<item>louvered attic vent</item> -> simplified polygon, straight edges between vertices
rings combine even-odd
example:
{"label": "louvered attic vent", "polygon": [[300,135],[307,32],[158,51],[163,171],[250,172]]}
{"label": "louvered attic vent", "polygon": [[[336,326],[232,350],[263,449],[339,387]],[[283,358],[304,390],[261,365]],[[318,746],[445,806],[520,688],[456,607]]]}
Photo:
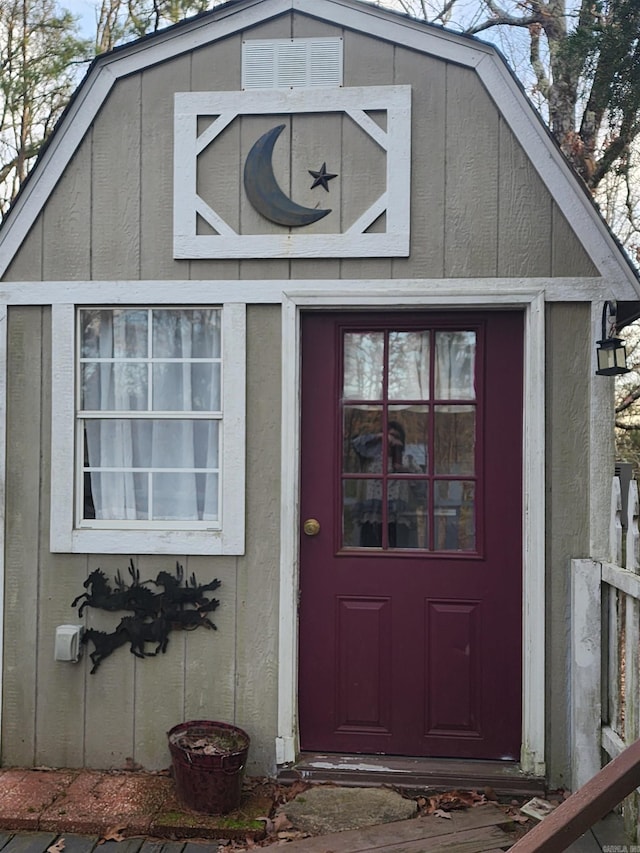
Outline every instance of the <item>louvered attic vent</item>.
{"label": "louvered attic vent", "polygon": [[252,40],[243,42],[242,61],[242,89],[288,88],[295,87],[329,87],[342,85],[343,53],[342,49],[343,43],[342,38],[300,38],[294,39]]}

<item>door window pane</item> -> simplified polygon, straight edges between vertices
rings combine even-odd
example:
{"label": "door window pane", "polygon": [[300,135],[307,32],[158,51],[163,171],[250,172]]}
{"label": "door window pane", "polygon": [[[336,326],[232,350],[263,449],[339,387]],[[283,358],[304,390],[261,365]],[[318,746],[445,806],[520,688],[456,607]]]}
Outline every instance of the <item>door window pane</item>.
{"label": "door window pane", "polygon": [[444,330],[436,327],[408,330],[345,332],[343,390],[354,402],[343,399],[342,433],[343,547],[443,551],[474,551],[476,547],[476,437],[478,416],[476,398],[476,331],[467,330]]}
{"label": "door window pane", "polygon": [[388,422],[389,430],[393,433],[394,425],[400,426],[400,430],[398,434],[402,444],[397,457],[398,467],[394,470],[398,471],[402,469],[406,473],[426,473],[428,465],[429,431],[429,407],[425,405],[416,405],[412,406],[388,406]]}
{"label": "door window pane", "polygon": [[383,376],[384,332],[351,332],[345,334],[344,339],[343,399],[379,400],[382,398]]}
{"label": "door window pane", "polygon": [[435,366],[435,397],[439,399],[475,399],[475,367],[476,333],[471,331],[436,331]]}
{"label": "door window pane", "polygon": [[427,485],[425,481],[392,478],[388,482],[388,492],[387,496],[388,510],[387,516],[388,522],[388,548],[428,548],[427,505]]}
{"label": "door window pane", "polygon": [[344,481],[343,492],[343,547],[382,547],[382,507],[383,481],[379,479],[352,479]]}
{"label": "door window pane", "polygon": [[435,474],[466,475],[473,475],[475,468],[475,406],[462,406],[435,406],[434,441]]}
{"label": "door window pane", "polygon": [[434,492],[434,546],[436,550],[459,551],[472,551],[476,548],[475,531],[475,483],[468,481],[436,481]]}
{"label": "door window pane", "polygon": [[381,455],[382,439],[382,406],[345,406],[343,420],[344,451],[343,458],[343,473],[368,473],[382,470]]}
{"label": "door window pane", "polygon": [[389,400],[423,400],[429,398],[429,368],[430,336],[429,331],[409,332],[389,332],[388,379],[389,390],[388,394]]}

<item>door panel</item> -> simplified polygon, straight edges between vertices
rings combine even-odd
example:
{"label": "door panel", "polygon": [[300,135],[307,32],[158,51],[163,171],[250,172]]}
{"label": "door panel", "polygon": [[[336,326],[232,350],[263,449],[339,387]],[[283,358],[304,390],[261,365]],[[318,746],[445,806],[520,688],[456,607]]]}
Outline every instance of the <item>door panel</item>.
{"label": "door panel", "polygon": [[[481,616],[478,602],[460,602],[430,601],[427,607],[426,622],[427,626],[425,656],[427,663],[427,675],[425,681],[425,703],[427,710],[426,732],[433,735],[440,734],[454,735],[463,733],[480,737],[478,723],[480,718],[479,697],[479,686],[481,682],[480,655],[481,645],[479,633]],[[440,689],[446,683],[446,690]]]}
{"label": "door panel", "polygon": [[518,312],[357,314],[309,313],[302,319],[302,414],[301,519],[316,518],[320,524],[318,535],[300,534],[299,709],[303,750],[481,758],[519,759],[521,729],[522,315]]}
{"label": "door panel", "polygon": [[337,671],[339,675],[337,730],[343,732],[367,728],[386,734],[390,734],[391,661],[391,603],[389,599],[373,600],[341,597],[338,601],[338,654]]}

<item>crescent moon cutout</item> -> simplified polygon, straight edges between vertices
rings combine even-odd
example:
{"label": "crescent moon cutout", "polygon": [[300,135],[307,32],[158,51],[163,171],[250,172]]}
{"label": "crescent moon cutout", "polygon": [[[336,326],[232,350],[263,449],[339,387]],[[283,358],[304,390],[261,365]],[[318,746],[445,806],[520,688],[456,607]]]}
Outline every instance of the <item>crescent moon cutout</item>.
{"label": "crescent moon cutout", "polygon": [[277,224],[290,227],[298,227],[310,224],[322,218],[331,212],[331,209],[308,208],[297,204],[284,193],[277,182],[273,171],[272,156],[275,142],[286,125],[282,124],[273,128],[265,133],[255,142],[246,158],[244,170],[244,186],[250,202],[256,211],[269,220]]}

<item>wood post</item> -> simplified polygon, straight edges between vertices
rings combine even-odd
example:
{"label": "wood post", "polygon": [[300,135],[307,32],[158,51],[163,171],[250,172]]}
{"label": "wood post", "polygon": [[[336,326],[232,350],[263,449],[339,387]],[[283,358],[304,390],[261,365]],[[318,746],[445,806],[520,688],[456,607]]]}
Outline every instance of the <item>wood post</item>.
{"label": "wood post", "polygon": [[571,632],[572,654],[571,683],[571,749],[572,755],[571,784],[574,791],[580,788],[601,769],[600,731],[601,727],[601,564],[588,559],[571,560]]}

